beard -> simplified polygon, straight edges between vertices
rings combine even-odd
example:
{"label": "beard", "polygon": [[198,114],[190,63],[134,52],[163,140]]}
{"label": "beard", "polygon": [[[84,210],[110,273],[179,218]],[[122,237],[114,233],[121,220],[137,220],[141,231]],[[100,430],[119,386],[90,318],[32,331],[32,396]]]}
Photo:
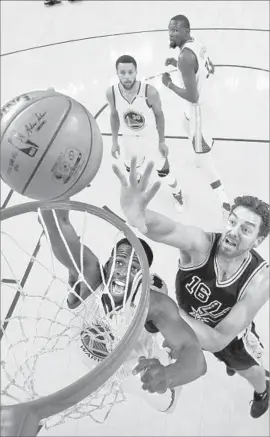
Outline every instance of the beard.
{"label": "beard", "polygon": [[131,90],[134,86],[136,82],[136,78],[132,83],[127,86],[123,83],[122,84],[123,88],[127,90]]}
{"label": "beard", "polygon": [[176,43],[172,41],[172,43],[171,41],[169,47],[173,49],[175,49],[177,47]]}

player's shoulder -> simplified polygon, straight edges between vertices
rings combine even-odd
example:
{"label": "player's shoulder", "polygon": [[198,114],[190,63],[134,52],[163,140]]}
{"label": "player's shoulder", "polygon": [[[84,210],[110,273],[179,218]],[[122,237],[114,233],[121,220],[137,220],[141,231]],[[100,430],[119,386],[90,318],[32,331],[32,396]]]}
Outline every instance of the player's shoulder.
{"label": "player's shoulder", "polygon": [[106,94],[105,92],[107,98],[109,97],[113,97],[114,89],[114,85],[110,85],[112,86],[107,87],[106,92]]}
{"label": "player's shoulder", "polygon": [[250,276],[246,282],[246,288],[244,296],[249,300],[251,298],[252,302],[259,302],[263,305],[269,298],[269,265],[265,262],[261,264],[257,268]]}
{"label": "player's shoulder", "polygon": [[264,290],[269,290],[269,264],[265,261],[258,266],[257,271],[251,279],[252,285]]}
{"label": "player's shoulder", "polygon": [[159,100],[160,99],[158,90],[152,85],[148,84],[146,84],[146,96],[150,105],[150,106],[154,106],[152,105],[156,103],[154,102],[158,102]]}
{"label": "player's shoulder", "polygon": [[113,86],[108,87],[105,94],[106,96],[106,98],[111,108],[115,108],[115,85],[111,85]]}
{"label": "player's shoulder", "polygon": [[147,84],[145,84],[147,91],[147,96],[150,97],[154,97],[159,95],[159,93],[157,89],[157,88],[150,84],[145,83]]}

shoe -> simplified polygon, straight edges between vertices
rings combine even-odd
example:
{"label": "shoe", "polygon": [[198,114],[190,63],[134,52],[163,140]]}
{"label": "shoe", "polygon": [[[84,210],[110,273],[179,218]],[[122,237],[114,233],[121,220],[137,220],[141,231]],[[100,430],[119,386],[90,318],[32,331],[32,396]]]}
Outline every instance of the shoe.
{"label": "shoe", "polygon": [[263,395],[261,396],[254,392],[254,396],[252,402],[251,400],[252,406],[251,405],[250,415],[254,418],[258,418],[260,417],[268,410],[269,406],[269,381],[266,381],[266,389]]}
{"label": "shoe", "polygon": [[226,367],[226,371],[229,376],[232,376],[237,372],[231,368],[227,366]]}
{"label": "shoe", "polygon": [[63,2],[60,0],[45,0],[44,3],[45,6],[52,6],[57,4],[61,4]]}
{"label": "shoe", "polygon": [[173,193],[173,196],[175,200],[176,200],[175,205],[176,210],[179,210],[177,211],[182,212],[184,205],[182,191],[181,189],[178,193]]}
{"label": "shoe", "polygon": [[171,401],[169,405],[165,411],[164,412],[168,414],[172,414],[175,410],[177,403],[183,388],[183,386],[180,386],[172,389],[170,389],[171,393]]}

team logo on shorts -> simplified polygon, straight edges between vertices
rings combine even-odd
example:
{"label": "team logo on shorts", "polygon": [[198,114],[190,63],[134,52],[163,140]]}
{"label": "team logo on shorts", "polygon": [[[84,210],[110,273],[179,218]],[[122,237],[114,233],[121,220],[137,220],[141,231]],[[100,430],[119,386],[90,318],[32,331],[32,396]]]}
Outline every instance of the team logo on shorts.
{"label": "team logo on shorts", "polygon": [[114,337],[110,331],[110,328],[106,326],[102,326],[98,324],[94,324],[86,328],[80,333],[81,341],[81,349],[89,358],[97,361],[101,361],[107,357],[110,349],[109,345],[114,339]]}
{"label": "team logo on shorts", "polygon": [[132,130],[136,130],[134,131],[141,130],[145,125],[145,120],[144,116],[140,113],[136,111],[132,110],[128,110],[125,114],[124,112],[124,119],[126,126]]}

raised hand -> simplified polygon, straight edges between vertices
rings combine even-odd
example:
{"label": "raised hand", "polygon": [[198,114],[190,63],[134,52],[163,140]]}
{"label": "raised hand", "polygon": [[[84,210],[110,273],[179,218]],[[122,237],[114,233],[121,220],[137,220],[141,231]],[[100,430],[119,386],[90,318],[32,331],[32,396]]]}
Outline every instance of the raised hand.
{"label": "raised hand", "polygon": [[137,228],[143,234],[147,233],[147,228],[145,218],[145,214],[146,208],[150,201],[155,195],[160,187],[160,182],[158,181],[153,184],[153,186],[148,189],[149,179],[153,169],[154,163],[150,161],[143,173],[139,182],[137,181],[136,168],[136,158],[134,157],[131,161],[130,173],[129,178],[129,184],[125,176],[116,165],[113,165],[113,171],[119,179],[121,184],[121,192],[120,203],[124,214],[129,224]]}
{"label": "raised hand", "polygon": [[112,156],[116,159],[118,159],[120,155],[120,147],[118,143],[114,143],[112,146],[111,151]]}
{"label": "raised hand", "polygon": [[145,357],[139,357],[139,363],[133,371],[134,376],[135,375],[140,373],[141,377],[142,387],[143,390],[147,390],[151,393],[161,393],[159,394],[165,393],[168,388],[168,382],[167,380],[165,366],[163,366],[157,358],[146,359]]}
{"label": "raised hand", "polygon": [[165,61],[165,66],[173,65],[175,68],[177,65],[177,60],[174,58],[167,58]]}
{"label": "raised hand", "polygon": [[172,84],[172,80],[170,74],[166,72],[167,73],[163,73],[162,76],[162,82],[167,88],[171,82]]}

